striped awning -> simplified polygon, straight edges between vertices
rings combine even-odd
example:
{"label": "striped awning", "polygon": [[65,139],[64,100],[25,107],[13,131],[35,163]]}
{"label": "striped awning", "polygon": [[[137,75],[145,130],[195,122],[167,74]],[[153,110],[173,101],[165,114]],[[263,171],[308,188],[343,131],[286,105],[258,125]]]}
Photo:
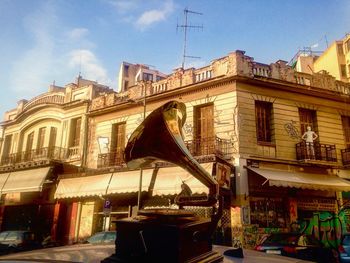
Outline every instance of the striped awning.
{"label": "striped awning", "polygon": [[[45,180],[50,171],[51,167],[45,167],[39,168],[34,169],[10,172],[2,187],[1,192],[2,194],[6,193],[23,192],[32,192],[41,191]],[[1,175],[0,185],[4,178]]]}
{"label": "striped awning", "polygon": [[299,172],[283,170],[273,169],[258,168],[248,167],[248,170],[252,171],[257,174],[267,179],[263,184],[267,183],[271,186],[288,187],[292,187],[297,188],[318,190],[337,191],[350,191],[350,182],[335,175],[328,174]]}

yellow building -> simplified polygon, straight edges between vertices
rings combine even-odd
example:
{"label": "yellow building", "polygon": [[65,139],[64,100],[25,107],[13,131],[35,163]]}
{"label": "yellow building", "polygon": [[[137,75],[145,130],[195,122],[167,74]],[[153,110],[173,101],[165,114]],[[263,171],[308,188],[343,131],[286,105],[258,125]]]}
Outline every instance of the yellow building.
{"label": "yellow building", "polygon": [[64,228],[70,228],[70,218],[71,208],[69,204],[58,204],[54,199],[58,174],[78,172],[78,168],[85,165],[87,141],[86,133],[87,119],[86,115],[90,100],[104,92],[110,92],[109,88],[92,81],[78,77],[76,82],[62,87],[51,85],[48,91],[30,100],[21,100],[16,108],[5,113],[4,120],[1,124],[3,141],[1,149],[0,168],[1,206],[1,230],[16,229],[31,229],[43,236],[50,235],[62,242],[68,242],[69,236],[62,233],[68,233]]}
{"label": "yellow building", "polygon": [[[184,102],[187,108],[187,119],[183,130],[186,144],[193,155],[215,179],[226,170],[225,212],[216,234],[216,241],[222,238],[231,244],[239,242],[248,247],[253,246],[261,234],[273,231],[290,231],[300,227],[324,241],[323,229],[332,229],[332,243],[340,239],[340,227],[335,221],[340,220],[344,232],[348,224],[344,221],[347,199],[341,193],[350,191],[350,183],[343,178],[350,178],[349,167],[350,118],[349,95],[350,87],[348,83],[339,81],[325,72],[310,74],[296,72],[284,60],[268,65],[256,62],[242,51],[235,51],[226,56],[212,61],[208,66],[201,68],[177,69],[165,79],[157,82],[141,82],[123,92],[107,94],[93,100],[89,112],[89,139],[87,163],[90,173],[84,180],[85,184],[84,192],[76,188],[80,181],[62,177],[55,196],[64,199],[74,196],[80,200],[89,199],[94,205],[93,225],[96,231],[109,226],[109,222],[116,218],[130,215],[137,204],[138,183],[140,171],[129,171],[122,157],[126,142],[132,132],[150,112],[166,102],[173,100]],[[160,164],[144,171],[142,207],[173,207],[173,197],[180,191],[181,181],[192,178],[180,169],[168,165]],[[307,130],[309,125],[318,138],[310,144],[301,138]],[[206,192],[198,182],[190,181],[194,193]],[[113,204],[107,214],[103,206],[106,199]],[[155,181],[153,175],[157,168],[159,172]],[[197,211],[205,215],[205,210]]]}
{"label": "yellow building", "polygon": [[342,40],[336,41],[314,61],[314,71],[317,72],[324,70],[326,71],[333,76],[338,80],[345,82],[350,82],[350,34],[347,34]]}
{"label": "yellow building", "polygon": [[[190,152],[200,163],[221,185],[224,198],[224,213],[214,237],[215,242],[231,245],[241,243],[246,247],[253,247],[261,234],[277,231],[289,231],[299,229],[335,246],[342,232],[349,231],[348,208],[350,184],[346,179],[350,179],[350,84],[339,80],[323,71],[310,74],[296,71],[283,60],[269,65],[257,62],[242,51],[237,50],[201,68],[176,69],[164,79],[157,81],[141,81],[121,92],[113,92],[105,88],[101,89],[104,93],[91,95],[89,106],[78,107],[83,101],[70,102],[56,107],[55,113],[62,111],[63,121],[55,126],[62,133],[61,147],[73,147],[70,152],[82,153],[80,169],[60,173],[58,184],[52,195],[60,206],[69,208],[65,216],[71,222],[62,235],[75,239],[84,238],[94,232],[104,229],[113,229],[112,220],[133,214],[137,205],[143,208],[174,208],[174,197],[180,192],[183,181],[189,185],[194,194],[204,194],[209,191],[197,180],[180,168],[162,161],[143,170],[142,197],[138,204],[140,170],[131,170],[127,168],[123,158],[124,149],[127,141],[133,131],[151,111],[171,100],[183,102],[187,109],[187,118],[183,128],[184,140]],[[2,157],[17,151],[18,145],[24,151],[33,130],[37,134],[42,126],[32,124],[33,128],[23,129],[22,143],[16,144],[7,138],[21,129],[5,127]],[[88,129],[81,130],[82,141],[78,148],[71,144],[73,133],[63,127],[77,127],[73,120],[82,115],[82,121]],[[198,207],[195,212],[203,216],[210,215],[208,209]],[[20,114],[5,125],[27,120]],[[46,104],[42,109],[34,112],[49,111],[52,106]],[[37,140],[41,136],[33,135],[33,146]],[[31,114],[29,118],[35,118],[36,114]],[[168,151],[164,145],[164,155]]]}

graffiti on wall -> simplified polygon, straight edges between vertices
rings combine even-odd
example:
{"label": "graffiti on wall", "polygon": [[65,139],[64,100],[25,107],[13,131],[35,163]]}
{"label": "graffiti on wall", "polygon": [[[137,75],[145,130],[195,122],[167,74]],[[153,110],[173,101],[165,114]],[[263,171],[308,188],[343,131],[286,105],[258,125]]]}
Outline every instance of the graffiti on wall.
{"label": "graffiti on wall", "polygon": [[286,131],[290,138],[298,140],[300,140],[300,136],[301,137],[295,121],[291,120],[290,122],[284,124],[284,127]]}

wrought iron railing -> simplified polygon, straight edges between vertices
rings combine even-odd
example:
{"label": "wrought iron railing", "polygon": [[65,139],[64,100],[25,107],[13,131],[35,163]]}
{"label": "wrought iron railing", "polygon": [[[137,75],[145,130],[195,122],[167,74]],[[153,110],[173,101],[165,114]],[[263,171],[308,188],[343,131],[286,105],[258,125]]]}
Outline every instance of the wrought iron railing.
{"label": "wrought iron railing", "polygon": [[123,152],[108,152],[110,153],[99,154],[98,157],[97,164],[97,168],[109,167],[114,166],[120,166],[125,163],[124,160],[123,156]]}
{"label": "wrought iron railing", "polygon": [[324,144],[318,143],[311,143],[301,142],[297,144],[296,145],[296,150],[297,160],[315,160],[333,162],[337,162],[336,147],[335,145]]}
{"label": "wrought iron railing", "polygon": [[[230,153],[231,145],[230,140],[218,138],[217,136],[212,138],[198,139],[185,141],[185,145],[193,156],[215,155],[226,159],[230,157]],[[100,168],[115,166],[120,166],[124,164],[123,153],[121,152],[109,152],[111,153],[98,154],[97,167]]]}
{"label": "wrought iron railing", "polygon": [[185,144],[188,149],[193,156],[197,156],[210,155],[214,154],[223,158],[229,158],[230,151],[231,145],[230,140],[224,139],[222,139],[218,137],[213,137],[211,138],[204,138],[185,141]]}
{"label": "wrought iron railing", "polygon": [[69,158],[68,152],[67,149],[59,147],[43,147],[45,148],[41,148],[28,151],[14,153],[7,156],[4,156],[1,158],[0,165],[10,165],[18,163],[29,162],[29,161],[48,160],[46,159],[53,160],[63,160]]}
{"label": "wrought iron railing", "polygon": [[348,149],[342,149],[341,152],[342,159],[343,165],[350,165],[350,148],[346,148]]}

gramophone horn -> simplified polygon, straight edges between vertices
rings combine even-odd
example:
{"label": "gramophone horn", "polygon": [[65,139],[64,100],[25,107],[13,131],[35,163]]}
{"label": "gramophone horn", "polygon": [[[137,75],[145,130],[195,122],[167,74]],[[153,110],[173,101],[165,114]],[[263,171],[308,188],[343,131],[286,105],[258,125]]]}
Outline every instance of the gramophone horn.
{"label": "gramophone horn", "polygon": [[189,172],[201,182],[209,188],[208,200],[198,200],[186,202],[182,205],[213,205],[217,201],[216,196],[218,192],[216,181],[212,177],[194,158],[187,149],[183,140],[182,128],[186,119],[186,107],[184,103],[174,101],[170,101],[152,112],[137,128],[132,134],[125,149],[124,158],[129,168],[137,168],[146,166],[156,160],[163,160],[178,165]]}

